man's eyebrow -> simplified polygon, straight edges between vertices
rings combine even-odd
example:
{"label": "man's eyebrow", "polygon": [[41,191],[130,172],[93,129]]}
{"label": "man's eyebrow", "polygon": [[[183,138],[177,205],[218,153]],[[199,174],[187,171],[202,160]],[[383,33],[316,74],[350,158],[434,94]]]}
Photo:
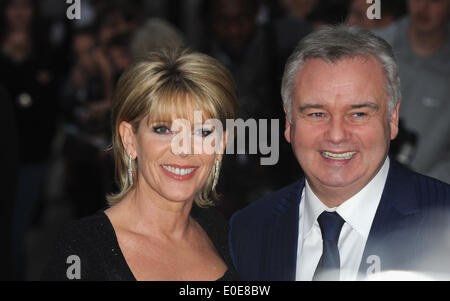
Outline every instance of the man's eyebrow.
{"label": "man's eyebrow", "polygon": [[309,103],[298,106],[298,111],[302,112],[309,109],[321,109],[325,107],[321,104],[316,104],[310,103],[308,104]]}
{"label": "man's eyebrow", "polygon": [[[354,104],[350,105],[351,109],[357,109],[366,108],[370,108],[378,111],[379,109],[379,105],[375,103],[371,102],[366,102],[362,103]],[[298,107],[298,111],[300,112],[304,112],[305,110],[312,109],[323,109],[325,106],[322,104],[308,103],[307,104],[299,105]]]}
{"label": "man's eyebrow", "polygon": [[368,103],[355,104],[351,105],[351,108],[353,109],[368,108],[366,107],[377,110],[379,109],[379,105],[375,103],[368,102]]}

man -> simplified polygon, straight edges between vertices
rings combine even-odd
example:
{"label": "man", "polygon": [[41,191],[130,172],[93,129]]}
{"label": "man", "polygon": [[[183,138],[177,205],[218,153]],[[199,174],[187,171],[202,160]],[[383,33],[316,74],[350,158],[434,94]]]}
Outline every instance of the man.
{"label": "man", "polygon": [[[450,57],[450,0],[409,0],[407,3],[409,16],[401,19],[385,29],[374,32],[386,40],[392,47],[398,62],[400,78],[402,79],[402,105],[400,111],[401,121],[406,131],[401,133],[395,147],[399,149],[396,158],[416,171],[438,179],[450,184]],[[407,132],[415,135],[416,139],[403,139]]]}
{"label": "man", "polygon": [[443,236],[449,228],[450,185],[409,171],[388,157],[390,141],[397,136],[400,104],[400,84],[395,61],[390,46],[384,41],[362,28],[341,25],[336,27],[324,27],[303,39],[287,62],[282,83],[282,95],[286,118],[285,136],[305,174],[304,179],[257,201],[233,215],[230,221],[230,247],[235,266],[244,280],[357,280],[382,271],[421,271],[440,276],[450,266],[447,241]]}

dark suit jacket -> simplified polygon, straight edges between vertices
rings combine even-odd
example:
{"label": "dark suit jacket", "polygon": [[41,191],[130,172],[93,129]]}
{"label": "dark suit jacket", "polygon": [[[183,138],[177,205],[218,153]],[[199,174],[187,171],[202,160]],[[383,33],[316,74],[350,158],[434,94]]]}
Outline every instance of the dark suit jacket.
{"label": "dark suit jacket", "polygon": [[[382,196],[373,221],[360,266],[360,278],[372,271],[374,266],[373,255],[377,258],[381,271],[392,270],[450,273],[450,238],[449,234],[450,222],[449,214],[450,204],[450,185],[413,172],[391,160],[389,172]],[[305,180],[302,180],[257,201],[233,215],[230,221],[230,246],[233,262],[243,280],[295,280],[296,269],[299,216],[299,205]]]}

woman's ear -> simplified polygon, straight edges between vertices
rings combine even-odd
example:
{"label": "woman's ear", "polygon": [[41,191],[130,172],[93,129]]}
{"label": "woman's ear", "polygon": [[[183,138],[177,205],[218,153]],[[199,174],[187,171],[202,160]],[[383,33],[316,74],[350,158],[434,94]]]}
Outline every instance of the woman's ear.
{"label": "woman's ear", "polygon": [[228,139],[228,133],[226,129],[224,132],[223,130],[223,134],[221,138],[220,144],[218,150],[217,148],[218,152],[216,152],[216,159],[221,160],[222,160],[223,156],[223,155],[225,152]]}
{"label": "woman's ear", "polygon": [[125,121],[122,121],[119,126],[119,132],[124,149],[127,155],[131,155],[133,159],[135,159],[137,155],[135,154],[137,153],[136,148],[136,143],[135,134],[133,130],[133,128],[131,124]]}

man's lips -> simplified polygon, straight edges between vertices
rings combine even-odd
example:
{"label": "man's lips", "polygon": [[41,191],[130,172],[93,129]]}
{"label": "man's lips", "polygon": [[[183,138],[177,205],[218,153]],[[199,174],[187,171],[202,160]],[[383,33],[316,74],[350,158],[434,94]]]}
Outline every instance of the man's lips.
{"label": "man's lips", "polygon": [[332,151],[320,151],[321,154],[324,158],[334,160],[349,160],[358,152],[354,151],[334,152]]}

